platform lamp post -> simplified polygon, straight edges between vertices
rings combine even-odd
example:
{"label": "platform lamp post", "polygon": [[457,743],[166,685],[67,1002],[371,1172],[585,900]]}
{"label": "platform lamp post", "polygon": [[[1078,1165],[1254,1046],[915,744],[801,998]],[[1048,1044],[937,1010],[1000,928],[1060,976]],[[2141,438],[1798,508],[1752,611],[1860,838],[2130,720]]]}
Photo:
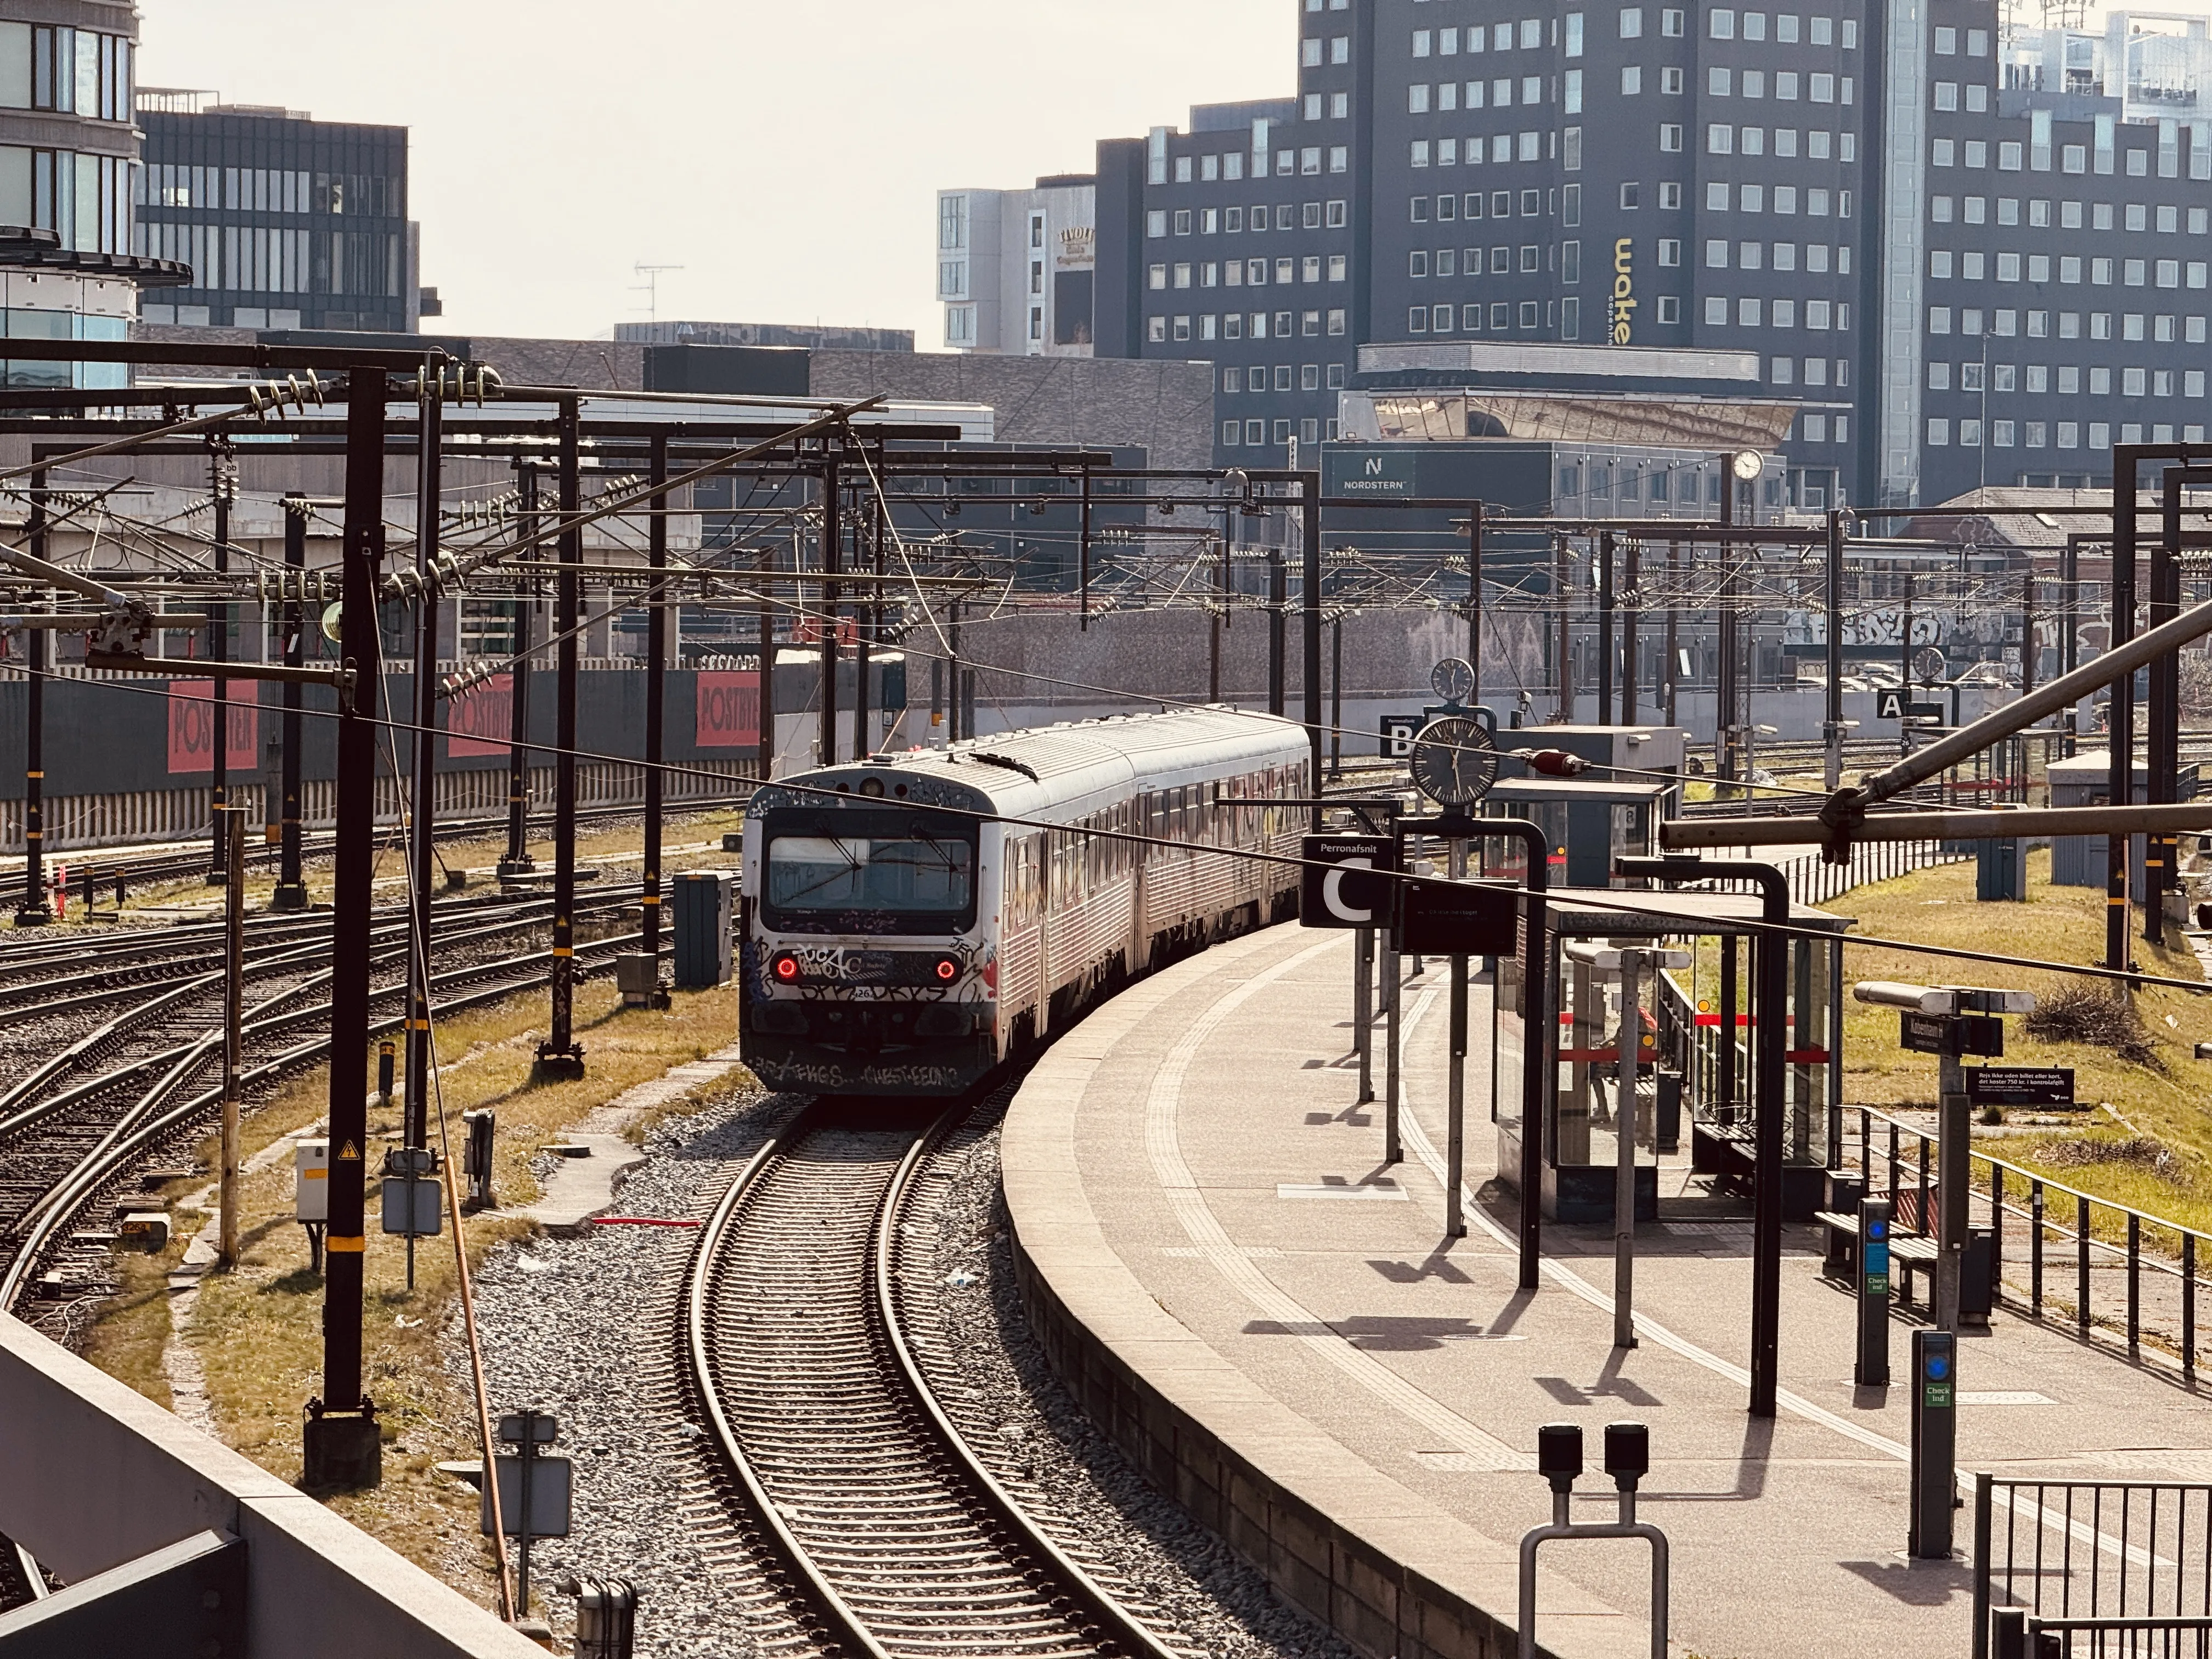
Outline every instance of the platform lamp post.
{"label": "platform lamp post", "polygon": [[381,1482],[380,1443],[374,1403],[362,1392],[367,1101],[360,1071],[368,1044],[376,749],[381,676],[379,598],[387,374],[382,368],[356,368],[349,375],[342,589],[341,667],[353,677],[341,696],[336,733],[336,825],[328,1115],[331,1160],[323,1316],[324,1368],[321,1395],[308,1401],[303,1437],[304,1485],[310,1487],[369,1486]]}
{"label": "platform lamp post", "polygon": [[[15,919],[17,927],[41,927],[54,920],[44,876],[43,765],[44,689],[50,653],[48,629],[33,628],[24,630],[27,653],[24,799],[25,882],[22,901]],[[46,559],[47,550],[46,474],[42,468],[30,474],[29,550],[35,558]]]}
{"label": "platform lamp post", "polygon": [[[1760,891],[1764,931],[1757,944],[1754,1003],[1753,1161],[1754,1164],[1753,1300],[1751,1324],[1750,1415],[1771,1419],[1777,1412],[1786,1066],[1789,1036],[1785,1007],[1788,988],[1788,955],[1785,942],[1775,929],[1790,922],[1790,902],[1787,876],[1774,866],[1738,860],[1711,861],[1693,856],[1672,855],[1658,858],[1623,858],[1615,864],[1619,876],[1656,879],[1671,884],[1686,881],[1734,880],[1755,882]],[[1724,1045],[1733,1042],[1733,1027],[1724,1027]]]}

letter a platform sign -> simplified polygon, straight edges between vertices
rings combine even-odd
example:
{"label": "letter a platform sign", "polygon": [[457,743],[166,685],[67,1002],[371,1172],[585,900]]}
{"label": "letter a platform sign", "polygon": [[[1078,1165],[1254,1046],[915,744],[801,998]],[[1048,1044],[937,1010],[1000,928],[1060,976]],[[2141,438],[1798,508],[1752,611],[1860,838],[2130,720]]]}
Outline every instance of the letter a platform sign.
{"label": "letter a platform sign", "polygon": [[1300,922],[1305,927],[1344,929],[1389,925],[1391,908],[1389,874],[1394,865],[1394,842],[1388,836],[1310,836],[1304,838]]}

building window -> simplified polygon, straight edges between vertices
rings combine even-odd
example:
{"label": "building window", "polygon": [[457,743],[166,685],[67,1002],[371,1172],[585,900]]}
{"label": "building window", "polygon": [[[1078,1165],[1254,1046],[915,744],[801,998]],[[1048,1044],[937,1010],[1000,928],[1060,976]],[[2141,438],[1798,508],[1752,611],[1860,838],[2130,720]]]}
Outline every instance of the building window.
{"label": "building window", "polygon": [[1244,424],[1244,439],[1247,447],[1262,447],[1266,444],[1267,424],[1264,420],[1247,420]]}
{"label": "building window", "polygon": [[1947,447],[1950,441],[1950,421],[1941,417],[1929,417],[1927,422],[1927,442],[1929,447]]}
{"label": "building window", "polygon": [[1238,421],[1231,420],[1223,422],[1220,441],[1224,447],[1235,447],[1240,446],[1243,424]]}
{"label": "building window", "polygon": [[1680,297],[1673,295],[1662,295],[1658,297],[1656,303],[1657,321],[1663,325],[1674,325],[1680,322]]}
{"label": "building window", "polygon": [[1154,316],[1147,319],[1147,339],[1150,343],[1165,343],[1167,340],[1167,319],[1164,316]]}
{"label": "building window", "polygon": [[1148,272],[1148,285],[1152,291],[1163,291],[1166,289],[1168,268],[1164,263],[1150,265]]}
{"label": "building window", "polygon": [[1427,332],[1428,313],[1426,307],[1415,307],[1409,309],[1407,327],[1409,333],[1422,334]]}
{"label": "building window", "polygon": [[1341,308],[1329,310],[1327,313],[1327,331],[1329,336],[1342,337],[1346,331],[1347,311]]}
{"label": "building window", "polygon": [[1147,211],[1147,236],[1155,240],[1167,236],[1167,212],[1164,210],[1154,210]]}

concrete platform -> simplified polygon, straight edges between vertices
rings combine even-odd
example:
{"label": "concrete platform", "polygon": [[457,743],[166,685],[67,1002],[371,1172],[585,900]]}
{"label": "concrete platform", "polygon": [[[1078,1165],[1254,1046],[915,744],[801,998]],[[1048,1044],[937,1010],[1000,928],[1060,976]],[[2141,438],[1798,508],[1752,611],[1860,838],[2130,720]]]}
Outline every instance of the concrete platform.
{"label": "concrete platform", "polygon": [[[1595,1459],[1603,1423],[1632,1418],[1650,1425],[1655,1465],[1642,1507],[1673,1539],[1674,1647],[1711,1659],[1775,1659],[1815,1651],[1966,1652],[1970,1584],[1966,1565],[1905,1560],[1908,1390],[1853,1388],[1851,1299],[1820,1276],[1818,1229],[1792,1226],[1784,1243],[1781,1415],[1747,1415],[1749,1225],[1709,1197],[1666,1213],[1687,1171],[1663,1171],[1662,1221],[1638,1228],[1638,1347],[1613,1347],[1611,1230],[1550,1227],[1541,1289],[1517,1291],[1510,1200],[1491,1185],[1486,988],[1474,988],[1468,1142],[1469,1237],[1442,1235],[1445,989],[1441,966],[1406,985],[1406,1164],[1382,1166],[1381,1106],[1357,1107],[1350,1025],[1351,938],[1287,927],[1235,940],[1137,986],[1064,1036],[1033,1071],[1011,1109],[1004,1144],[1006,1189],[1033,1319],[1085,1406],[1154,1475],[1309,1608],[1374,1655],[1510,1654],[1518,1537],[1548,1516],[1548,1492],[1532,1468],[1539,1424],[1580,1421]],[[2204,1467],[2212,1439],[2200,1401],[2163,1368],[2136,1367],[2000,1312],[1991,1330],[1961,1336],[1960,1468],[2112,1480],[2168,1479]],[[1643,1546],[1572,1542],[1546,1547],[1542,1645],[1572,1658],[1648,1653]],[[1611,1518],[1611,1483],[1586,1477],[1577,1519]],[[1893,1328],[1894,1376],[1904,1376],[1910,1340],[1902,1317]],[[1971,1510],[1960,1512],[1958,1542],[1971,1545]]]}

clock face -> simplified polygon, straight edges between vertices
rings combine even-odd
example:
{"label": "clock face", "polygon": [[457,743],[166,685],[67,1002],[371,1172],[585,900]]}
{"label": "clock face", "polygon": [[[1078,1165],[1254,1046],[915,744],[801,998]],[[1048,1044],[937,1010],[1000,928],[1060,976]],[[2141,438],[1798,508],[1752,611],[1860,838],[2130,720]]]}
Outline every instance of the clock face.
{"label": "clock face", "polygon": [[1472,666],[1462,659],[1448,658],[1436,664],[1431,674],[1431,690],[1443,702],[1455,706],[1463,705],[1474,690],[1475,677]]}
{"label": "clock face", "polygon": [[1410,762],[1413,781],[1420,793],[1441,805],[1468,806],[1484,799],[1496,780],[1498,760],[1490,733],[1475,719],[1460,716],[1444,716],[1428,724],[1415,738]]}
{"label": "clock face", "polygon": [[1758,479],[1764,471],[1764,458],[1756,452],[1746,450],[1736,454],[1732,464],[1734,473],[1738,478],[1747,482]]}

